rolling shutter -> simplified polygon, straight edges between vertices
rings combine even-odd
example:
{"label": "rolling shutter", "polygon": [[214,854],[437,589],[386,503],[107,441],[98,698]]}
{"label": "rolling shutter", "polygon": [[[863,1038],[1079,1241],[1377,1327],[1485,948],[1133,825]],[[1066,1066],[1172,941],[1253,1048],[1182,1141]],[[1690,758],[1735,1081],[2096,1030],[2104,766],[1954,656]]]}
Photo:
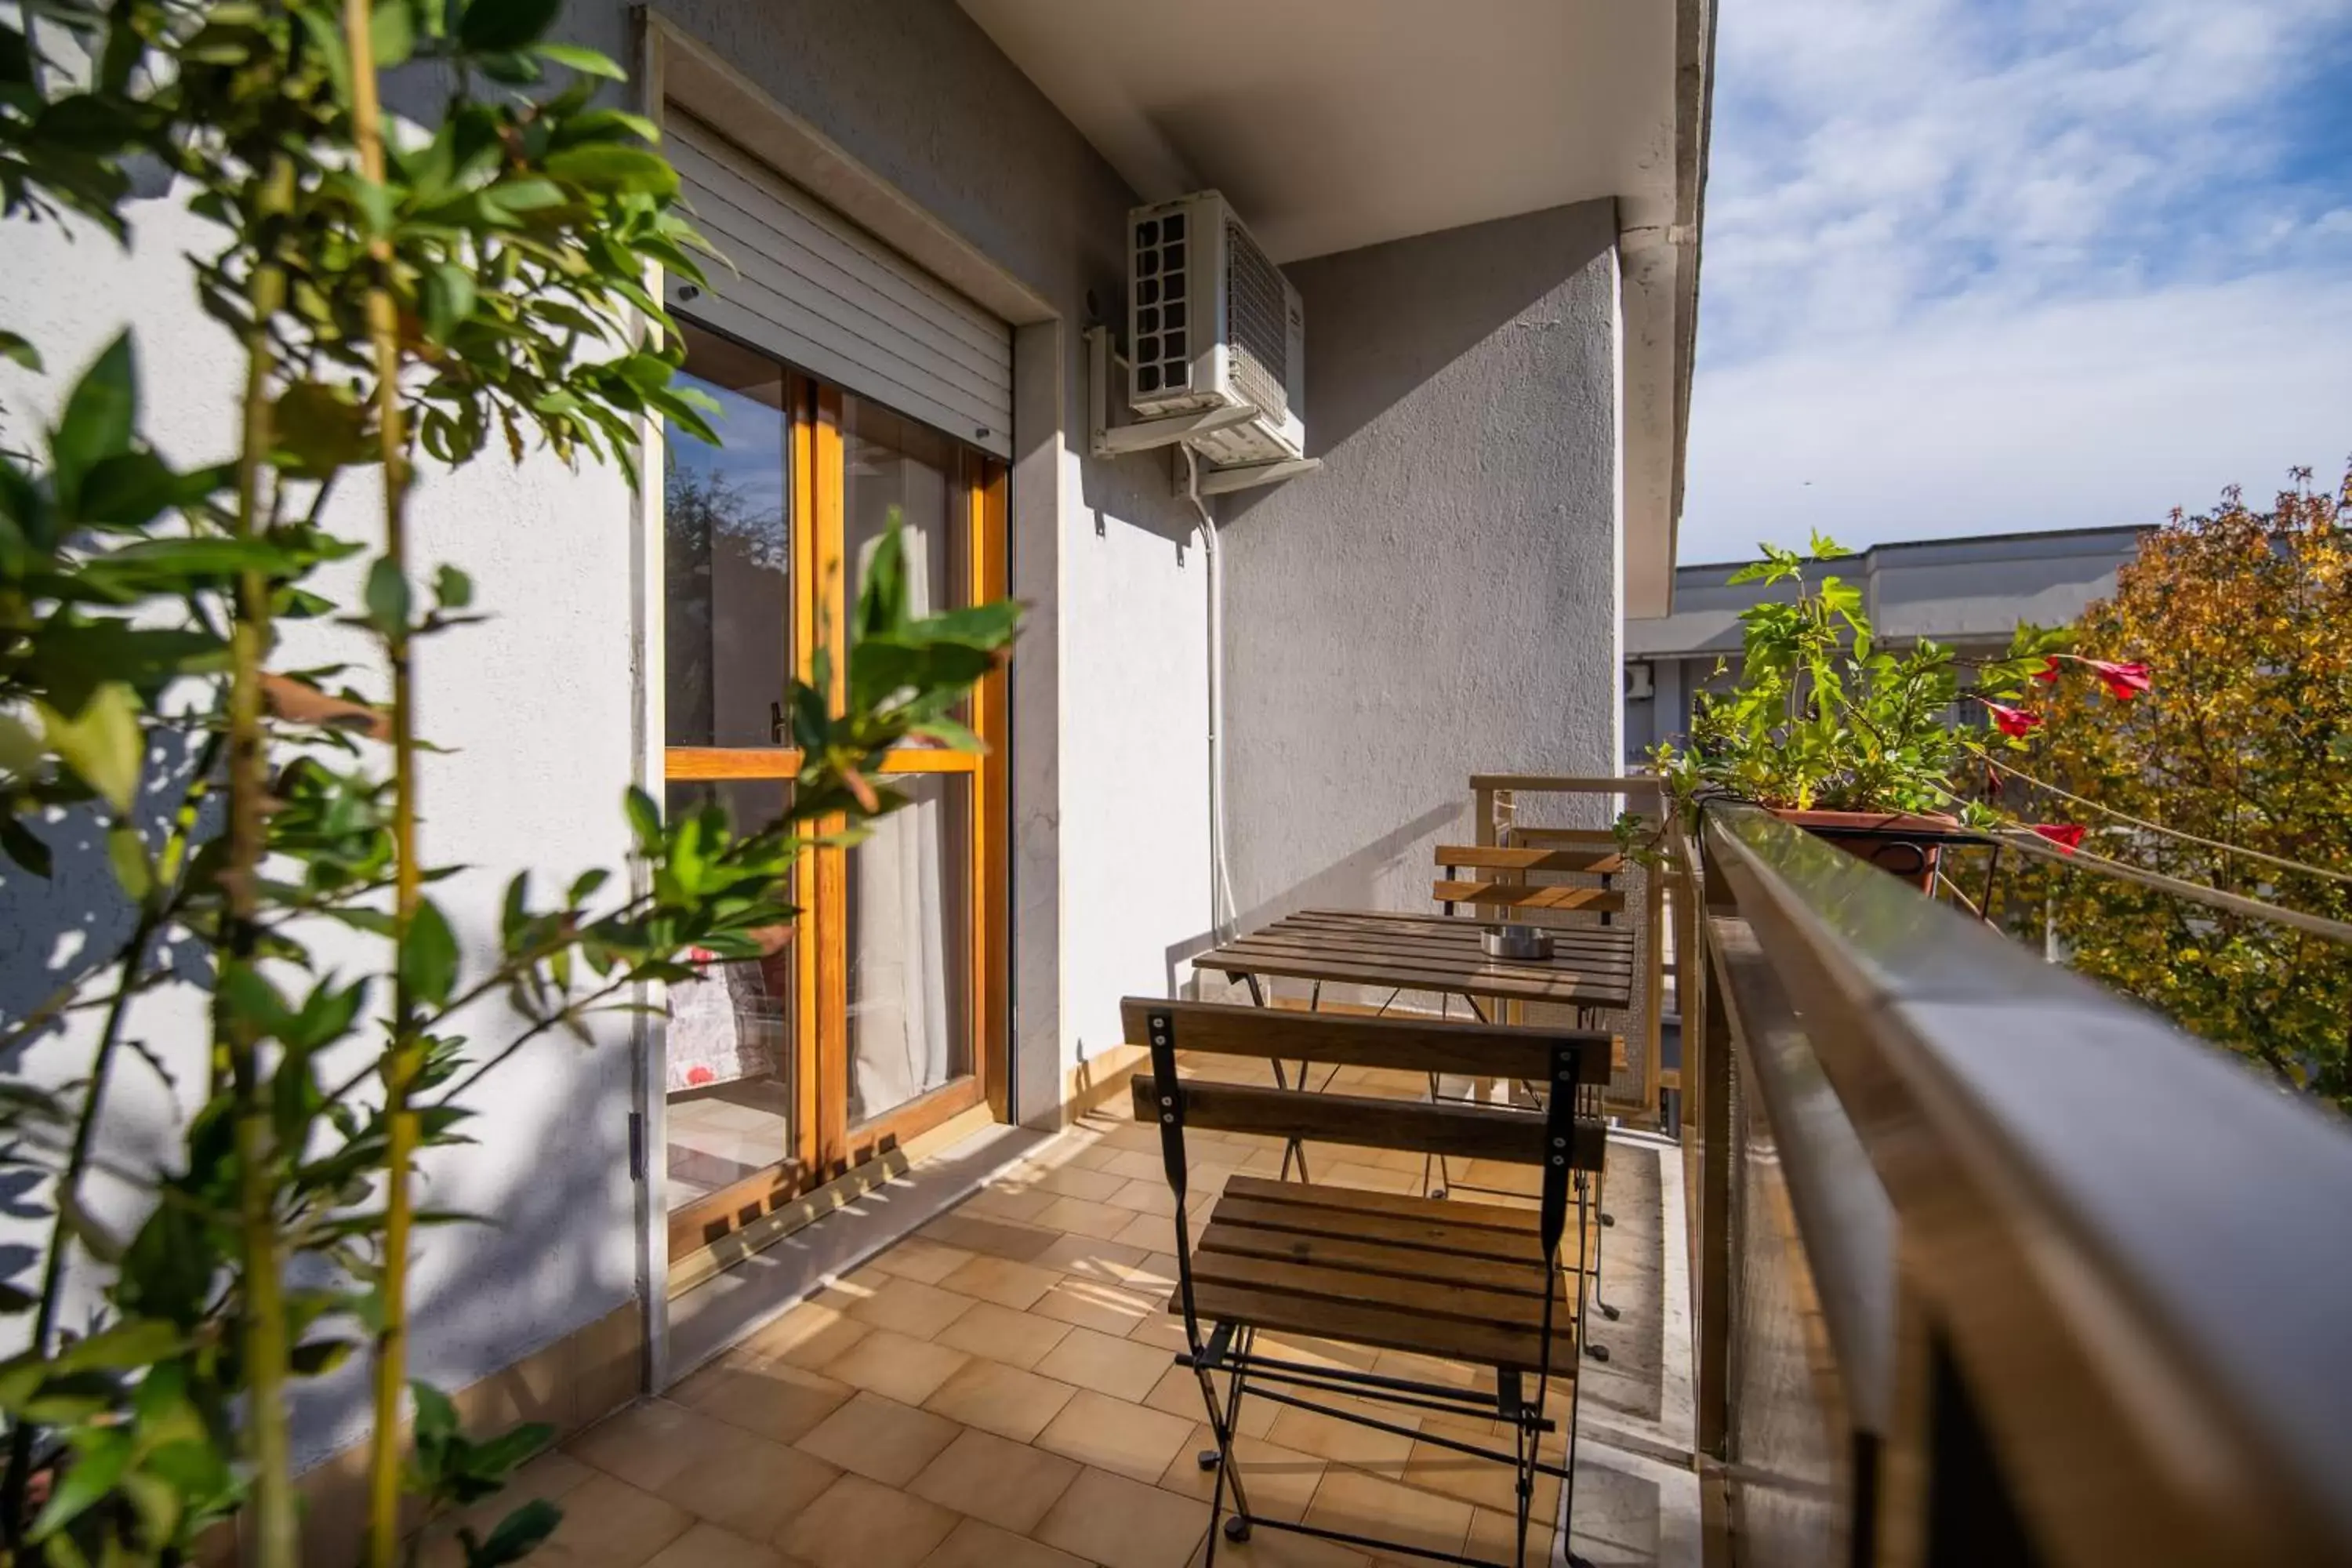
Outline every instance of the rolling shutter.
{"label": "rolling shutter", "polygon": [[704,264],[711,287],[690,300],[681,300],[677,279],[667,280],[668,304],[709,325],[1001,458],[1011,456],[1012,346],[1010,328],[795,187],[756,163],[699,123],[672,112],[662,147],[679,171],[694,224],[726,259]]}

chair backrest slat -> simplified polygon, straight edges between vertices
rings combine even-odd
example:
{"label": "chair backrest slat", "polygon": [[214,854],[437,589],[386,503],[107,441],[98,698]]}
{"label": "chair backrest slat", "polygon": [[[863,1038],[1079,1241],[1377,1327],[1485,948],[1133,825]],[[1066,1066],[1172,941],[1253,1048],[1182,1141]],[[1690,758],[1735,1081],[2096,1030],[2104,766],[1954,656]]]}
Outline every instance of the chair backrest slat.
{"label": "chair backrest slat", "polygon": [[[1538,1113],[1491,1107],[1307,1092],[1215,1082],[1194,1078],[1181,1082],[1182,1121],[1185,1126],[1323,1142],[1529,1164],[1543,1164],[1548,1152],[1547,1118]],[[1598,1170],[1606,1136],[1597,1123],[1579,1125],[1572,1140],[1570,1169]],[[1134,1115],[1146,1125],[1160,1119],[1161,1092],[1156,1077],[1139,1074],[1131,1080]]]}
{"label": "chair backrest slat", "polygon": [[1171,1019],[1175,1049],[1210,1055],[1510,1079],[1550,1080],[1554,1053],[1564,1042],[1574,1045],[1579,1086],[1603,1084],[1609,1078],[1612,1041],[1605,1032],[1435,1022],[1197,1003],[1127,998],[1121,1005],[1127,1039],[1140,1044],[1148,1041],[1147,1016],[1155,1012]]}

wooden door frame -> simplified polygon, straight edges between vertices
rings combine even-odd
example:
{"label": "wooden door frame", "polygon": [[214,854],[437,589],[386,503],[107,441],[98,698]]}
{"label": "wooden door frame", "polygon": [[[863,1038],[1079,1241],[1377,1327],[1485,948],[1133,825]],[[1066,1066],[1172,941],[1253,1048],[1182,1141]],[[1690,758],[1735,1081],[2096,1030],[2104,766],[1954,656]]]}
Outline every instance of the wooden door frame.
{"label": "wooden door frame", "polygon": [[[1008,1110],[1010,945],[1007,674],[1002,663],[974,688],[971,726],[987,746],[982,752],[908,747],[884,759],[885,774],[965,775],[970,781],[969,934],[967,1024],[973,1070],[853,1129],[847,1122],[848,851],[836,844],[815,848],[802,859],[795,932],[795,1050],[799,1052],[793,1145],[777,1163],[667,1214],[668,1255],[673,1259],[722,1239],[819,1186],[983,1101],[1000,1121]],[[846,699],[847,577],[842,390],[790,370],[786,395],[791,460],[793,661],[799,679],[813,679],[819,648],[833,646],[829,698],[836,710]],[[967,509],[967,584],[974,603],[1003,597],[1009,574],[1007,464],[960,445],[959,479]],[[791,780],[803,763],[800,751],[779,747],[661,747],[661,786],[690,780]],[[843,825],[831,817],[814,826],[826,837]],[[667,1069],[655,1077],[667,1093]]]}

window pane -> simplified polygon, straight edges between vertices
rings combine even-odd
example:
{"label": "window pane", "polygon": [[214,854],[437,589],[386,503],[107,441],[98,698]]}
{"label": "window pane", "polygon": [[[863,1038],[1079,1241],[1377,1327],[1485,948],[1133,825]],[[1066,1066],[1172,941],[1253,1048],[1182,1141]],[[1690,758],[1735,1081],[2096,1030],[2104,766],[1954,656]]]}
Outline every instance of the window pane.
{"label": "window pane", "polygon": [[783,700],[791,667],[790,444],[785,369],[773,360],[688,323],[679,325],[688,355],[677,384],[710,395],[720,406],[710,421],[724,444],[715,448],[671,424],[665,445],[666,742],[677,746],[761,746],[774,743],[772,706]]}
{"label": "window pane", "polygon": [[958,607],[968,604],[966,520],[957,445],[942,434],[854,395],[844,395],[845,542],[852,573],[847,591],[854,606],[874,550],[887,531],[892,507],[899,509],[906,532],[909,609],[917,615]]}
{"label": "window pane", "polygon": [[961,774],[897,776],[888,782],[910,797],[910,804],[874,823],[871,836],[848,852],[849,960],[849,1121],[854,1125],[872,1119],[972,1070],[971,1049],[970,960],[970,781]]}
{"label": "window pane", "polygon": [[[704,964],[699,978],[669,986],[667,1032],[667,1161],[670,1208],[678,1208],[782,1162],[793,1150],[796,1069],[795,951],[789,927],[775,931],[760,959]],[[739,830],[753,830],[780,816],[790,786],[778,781],[671,784],[667,792],[666,810],[675,814],[718,800]]]}

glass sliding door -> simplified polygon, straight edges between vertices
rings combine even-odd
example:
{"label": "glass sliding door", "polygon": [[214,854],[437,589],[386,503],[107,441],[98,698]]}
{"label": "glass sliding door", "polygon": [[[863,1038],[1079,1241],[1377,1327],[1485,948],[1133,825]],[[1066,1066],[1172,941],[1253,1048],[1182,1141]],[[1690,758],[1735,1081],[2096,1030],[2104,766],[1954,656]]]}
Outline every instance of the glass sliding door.
{"label": "glass sliding door", "polygon": [[[670,1248],[673,1258],[710,1245],[804,1191],[990,1099],[1002,1107],[1003,1019],[1003,676],[997,674],[963,708],[982,750],[910,745],[887,760],[887,784],[908,801],[853,847],[818,849],[795,870],[797,918],[755,962],[710,965],[698,979],[672,989],[668,1028]],[[952,608],[1003,594],[1003,465],[892,410],[821,383],[718,333],[685,322],[688,379],[719,403],[720,449],[670,431],[664,483],[666,769],[672,809],[718,798],[744,826],[778,814],[802,757],[779,741],[786,683],[830,658],[839,701],[850,606],[894,512],[903,522],[910,599],[918,612]]]}

